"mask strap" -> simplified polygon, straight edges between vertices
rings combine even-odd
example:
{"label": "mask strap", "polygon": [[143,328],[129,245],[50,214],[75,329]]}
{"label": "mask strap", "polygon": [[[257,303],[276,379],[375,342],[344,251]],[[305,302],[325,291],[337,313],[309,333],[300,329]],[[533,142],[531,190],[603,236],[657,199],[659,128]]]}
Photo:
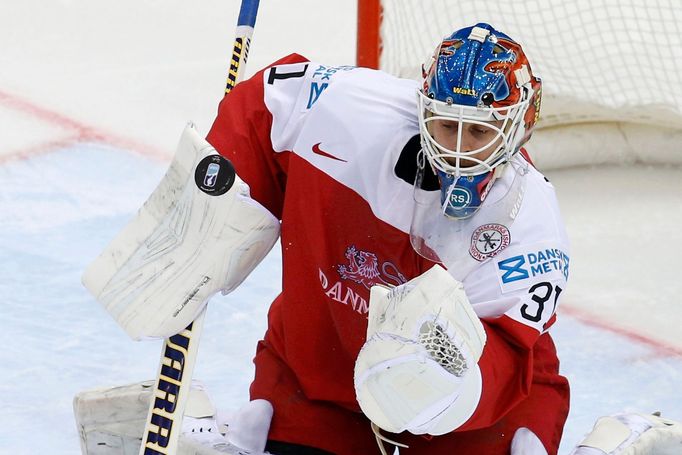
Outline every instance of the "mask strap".
{"label": "mask strap", "polygon": [[447,192],[446,197],[443,202],[441,208],[443,214],[445,215],[447,214],[446,212],[449,205],[450,199],[461,176],[455,176],[452,183],[449,186]]}

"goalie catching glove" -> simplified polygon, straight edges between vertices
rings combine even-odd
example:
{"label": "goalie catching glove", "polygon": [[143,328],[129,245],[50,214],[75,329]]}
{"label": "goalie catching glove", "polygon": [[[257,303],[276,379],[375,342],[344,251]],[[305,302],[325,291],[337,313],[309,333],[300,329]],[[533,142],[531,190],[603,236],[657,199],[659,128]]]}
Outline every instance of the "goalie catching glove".
{"label": "goalie catching glove", "polygon": [[270,212],[249,196],[249,187],[236,174],[230,162],[218,154],[210,144],[198,135],[192,125],[188,125],[182,136],[175,156],[167,173],[136,216],[86,270],[82,278],[83,283],[132,339],[166,338],[178,333],[191,323],[203,308],[210,297],[219,291],[229,292],[241,283],[270,250],[279,236],[279,222]]}
{"label": "goalie catching glove", "polygon": [[355,390],[361,409],[372,422],[385,431],[399,433],[406,430],[414,434],[440,435],[458,428],[473,414],[481,395],[482,383],[480,370],[477,363],[482,353],[486,338],[484,329],[467,298],[462,285],[440,266],[436,265],[428,271],[408,282],[390,290],[380,286],[371,287],[367,339],[358,356],[355,367]]}

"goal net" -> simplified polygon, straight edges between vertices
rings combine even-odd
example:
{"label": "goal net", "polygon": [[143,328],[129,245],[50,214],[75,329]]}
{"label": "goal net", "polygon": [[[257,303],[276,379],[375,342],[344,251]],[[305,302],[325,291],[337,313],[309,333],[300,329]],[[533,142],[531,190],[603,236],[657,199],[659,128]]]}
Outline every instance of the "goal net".
{"label": "goal net", "polygon": [[402,77],[418,78],[421,65],[444,36],[457,29],[485,21],[520,42],[529,58],[534,71],[543,80],[543,98],[538,129],[527,146],[542,169],[611,162],[626,163],[636,162],[682,164],[682,11],[680,0],[419,0],[359,0],[358,65],[376,67]]}

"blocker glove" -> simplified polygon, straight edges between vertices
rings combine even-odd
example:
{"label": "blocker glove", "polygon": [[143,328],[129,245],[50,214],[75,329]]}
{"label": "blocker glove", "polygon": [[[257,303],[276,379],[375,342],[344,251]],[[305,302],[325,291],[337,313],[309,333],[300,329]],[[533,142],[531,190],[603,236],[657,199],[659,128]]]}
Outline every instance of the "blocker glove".
{"label": "blocker glove", "polygon": [[249,186],[239,178],[229,161],[220,156],[214,148],[199,135],[193,125],[188,125],[183,132],[176,154],[165,176],[134,218],[87,268],[82,279],[84,285],[132,339],[167,338],[181,331],[196,318],[211,297],[219,291],[228,293],[238,286],[267,254],[279,237],[280,227],[279,220],[249,195]]}

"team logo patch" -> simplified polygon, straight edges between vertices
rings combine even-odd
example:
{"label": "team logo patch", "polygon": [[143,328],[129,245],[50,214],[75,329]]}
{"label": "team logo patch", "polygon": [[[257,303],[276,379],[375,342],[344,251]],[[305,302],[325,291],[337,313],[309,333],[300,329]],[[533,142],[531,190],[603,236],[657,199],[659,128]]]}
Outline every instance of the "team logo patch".
{"label": "team logo patch", "polygon": [[494,256],[506,248],[510,244],[511,236],[509,230],[506,226],[498,224],[485,224],[477,228],[473,233],[471,238],[470,253],[472,257],[478,261],[483,261]]}
{"label": "team logo patch", "polygon": [[350,280],[362,285],[369,290],[375,284],[393,285],[399,285],[407,281],[394,264],[387,261],[381,263],[375,253],[359,250],[353,245],[348,247],[345,254],[348,264],[338,265],[337,270],[341,278]]}
{"label": "team logo patch", "polygon": [[231,188],[235,181],[236,177],[235,169],[230,161],[218,154],[208,156],[201,160],[197,166],[195,172],[195,182],[198,188],[203,192],[212,196],[218,196],[226,193]]}
{"label": "team logo patch", "polygon": [[[319,268],[319,278],[322,291],[332,301],[342,304],[357,313],[366,317],[369,311],[368,291],[373,285],[380,284],[390,286],[396,286],[404,283],[408,280],[391,261],[381,261],[375,253],[367,251],[362,251],[351,245],[345,251],[346,264],[340,264],[332,267],[338,274],[338,278],[327,274]],[[363,289],[357,289],[357,286],[352,286],[348,281],[362,285]]]}

